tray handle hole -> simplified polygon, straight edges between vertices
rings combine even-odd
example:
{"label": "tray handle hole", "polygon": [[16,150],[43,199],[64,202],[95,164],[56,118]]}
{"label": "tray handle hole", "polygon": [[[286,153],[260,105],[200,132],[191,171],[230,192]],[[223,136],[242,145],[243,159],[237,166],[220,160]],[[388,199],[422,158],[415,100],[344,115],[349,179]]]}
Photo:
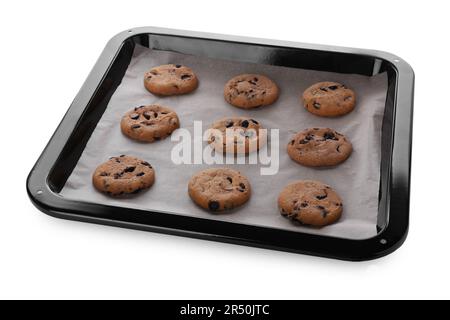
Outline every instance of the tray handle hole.
{"label": "tray handle hole", "polygon": [[385,239],[381,239],[380,242],[382,245],[386,245],[388,241]]}
{"label": "tray handle hole", "polygon": [[41,190],[37,190],[36,194],[38,195],[42,195],[43,193],[43,191]]}

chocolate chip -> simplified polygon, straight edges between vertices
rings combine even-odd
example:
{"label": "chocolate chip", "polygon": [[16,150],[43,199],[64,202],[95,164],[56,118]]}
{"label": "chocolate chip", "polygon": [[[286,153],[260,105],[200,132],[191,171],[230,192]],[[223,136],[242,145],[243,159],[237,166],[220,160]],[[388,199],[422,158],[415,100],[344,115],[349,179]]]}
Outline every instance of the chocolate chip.
{"label": "chocolate chip", "polygon": [[336,135],[332,132],[326,132],[324,135],[324,139],[327,140],[339,140],[334,136]]}
{"label": "chocolate chip", "polygon": [[231,177],[227,177],[227,179],[231,184],[232,182],[232,178]]}
{"label": "chocolate chip", "polygon": [[290,143],[292,145],[294,145],[295,141],[296,140],[291,140]]}
{"label": "chocolate chip", "polygon": [[336,151],[340,153],[340,146],[342,145],[338,145],[336,149]]}
{"label": "chocolate chip", "polygon": [[321,107],[320,103],[314,102],[313,105],[314,108],[319,109],[320,109],[320,105]]}
{"label": "chocolate chip", "polygon": [[134,113],[130,115],[130,118],[134,120],[137,120],[139,118],[139,114],[135,113]]}
{"label": "chocolate chip", "polygon": [[129,173],[133,172],[136,168],[135,166],[133,166],[125,168],[124,172]]}
{"label": "chocolate chip", "polygon": [[146,120],[150,120],[151,116],[148,112],[144,112],[143,115],[144,116]]}
{"label": "chocolate chip", "polygon": [[143,172],[141,172],[135,175],[138,177],[143,176],[146,174]]}
{"label": "chocolate chip", "polygon": [[138,107],[135,107],[134,111],[135,110],[136,111],[140,109],[145,107],[146,106],[142,105]]}
{"label": "chocolate chip", "polygon": [[178,64],[174,67],[178,68],[181,68],[181,65]]}
{"label": "chocolate chip", "polygon": [[158,117],[158,113],[157,112],[153,112],[155,113],[153,114],[156,119]]}
{"label": "chocolate chip", "polygon": [[230,127],[233,126],[234,123],[232,122],[234,121],[228,120],[225,125],[227,129],[228,128]]}
{"label": "chocolate chip", "polygon": [[213,142],[217,139],[216,138],[215,136],[211,136],[210,139],[211,142]]}
{"label": "chocolate chip", "polygon": [[121,173],[115,173],[113,177],[115,178],[113,179],[120,179],[118,178],[122,177],[123,174]]}
{"label": "chocolate chip", "polygon": [[315,197],[319,200],[322,200],[326,198],[327,198],[327,194],[323,195],[319,195]]}
{"label": "chocolate chip", "polygon": [[145,162],[141,162],[141,164],[150,168],[152,168],[152,167],[148,162],[144,161]]}
{"label": "chocolate chip", "polygon": [[299,141],[300,144],[305,144],[307,143],[311,140],[313,140],[313,136],[309,134],[307,134],[305,138]]}
{"label": "chocolate chip", "polygon": [[249,126],[249,122],[246,120],[245,120],[241,122],[241,126],[245,128],[247,128]]}
{"label": "chocolate chip", "polygon": [[141,127],[140,125],[134,125],[130,128],[135,129],[137,129]]}
{"label": "chocolate chip", "polygon": [[250,119],[250,121],[251,121],[255,124],[259,124],[258,121],[254,120],[255,119]]}
{"label": "chocolate chip", "polygon": [[185,74],[181,76],[182,81],[183,80],[190,79],[191,77],[191,75],[187,74]]}
{"label": "chocolate chip", "polygon": [[213,211],[215,211],[219,209],[220,207],[220,203],[217,201],[209,201],[208,206],[209,209]]}
{"label": "chocolate chip", "polygon": [[315,207],[319,209],[321,210],[323,210],[326,209],[322,206],[319,205]]}
{"label": "chocolate chip", "polygon": [[308,206],[308,203],[306,202],[302,202],[300,205],[300,207],[304,208]]}
{"label": "chocolate chip", "polygon": [[101,171],[100,176],[107,176],[110,175],[106,172],[102,172]]}
{"label": "chocolate chip", "polygon": [[242,189],[246,189],[246,188],[245,184],[241,183],[240,182],[239,187]]}
{"label": "chocolate chip", "polygon": [[258,78],[256,77],[254,77],[253,81],[257,82],[258,80]]}
{"label": "chocolate chip", "polygon": [[124,155],[120,155],[121,158],[126,156]]}
{"label": "chocolate chip", "polygon": [[323,87],[321,87],[320,90],[327,92],[328,91],[327,88]]}
{"label": "chocolate chip", "polygon": [[327,87],[331,90],[335,90],[338,89],[338,86],[335,85]]}

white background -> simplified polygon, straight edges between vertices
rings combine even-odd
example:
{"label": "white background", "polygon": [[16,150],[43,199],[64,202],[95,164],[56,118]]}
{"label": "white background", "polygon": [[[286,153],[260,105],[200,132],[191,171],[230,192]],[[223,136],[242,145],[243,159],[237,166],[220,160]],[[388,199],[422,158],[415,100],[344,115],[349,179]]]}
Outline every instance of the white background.
{"label": "white background", "polygon": [[[450,210],[448,205],[449,179],[449,116],[450,66],[448,1],[261,1],[123,1],[43,1],[2,1],[0,5],[1,40],[0,45],[1,157],[0,208],[0,298],[224,298],[310,299],[321,298],[450,298],[450,255],[449,244]],[[406,243],[394,254],[373,262],[351,263],[246,247],[60,220],[40,213],[28,200],[25,189],[26,177],[108,40],[118,32],[132,27],[149,25],[191,30],[382,50],[392,52],[409,62],[415,70],[416,78],[410,233]]]}

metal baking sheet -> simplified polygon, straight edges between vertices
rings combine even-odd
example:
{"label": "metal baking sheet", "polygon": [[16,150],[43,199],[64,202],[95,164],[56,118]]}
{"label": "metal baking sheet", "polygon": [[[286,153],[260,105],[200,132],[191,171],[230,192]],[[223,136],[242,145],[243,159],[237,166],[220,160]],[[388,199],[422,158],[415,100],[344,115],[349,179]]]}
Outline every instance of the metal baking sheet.
{"label": "metal baking sheet", "polygon": [[[381,153],[381,129],[387,90],[387,77],[385,73],[370,77],[366,76],[334,73],[213,59],[145,48],[138,45],[121,84],[113,95],[77,164],[60,194],[68,199],[176,214],[216,220],[352,239],[366,239],[376,235]],[[176,165],[170,161],[171,150],[177,143],[169,138],[152,144],[138,143],[123,136],[120,130],[120,120],[123,114],[133,107],[152,103],[168,106],[178,113],[182,127],[187,129],[193,134],[193,121],[202,121],[204,130],[215,120],[228,116],[247,116],[259,120],[264,127],[279,129],[279,172],[274,175],[260,175],[260,169],[268,165],[235,164],[230,166],[240,171],[248,177],[252,186],[252,197],[246,205],[230,213],[212,214],[196,206],[187,195],[187,185],[191,176],[196,172],[210,166],[205,164],[198,165],[186,164]],[[292,223],[278,214],[277,201],[278,194],[285,185],[298,179],[310,179],[319,180],[332,186],[342,197],[344,204],[344,214],[337,224],[318,229],[303,227]],[[331,127],[344,134],[353,142],[354,152],[346,162],[334,168],[319,169],[303,167],[292,161],[286,154],[286,145],[294,133],[307,127]],[[92,174],[98,164],[121,153],[140,157],[152,163],[156,171],[156,182],[150,190],[129,198],[111,198],[96,191],[91,184]],[[307,112],[300,104],[300,93],[310,85],[319,81],[336,81],[344,83],[357,93],[357,106],[353,112],[343,117],[328,119],[315,116]],[[276,104],[254,110],[242,110],[229,105],[223,99],[223,87],[227,80],[240,73],[259,73],[267,75],[280,86],[280,96]],[[199,88],[191,94],[181,96],[160,98],[151,94],[143,87],[143,75],[150,67],[168,63],[183,64],[193,68],[200,80]]]}

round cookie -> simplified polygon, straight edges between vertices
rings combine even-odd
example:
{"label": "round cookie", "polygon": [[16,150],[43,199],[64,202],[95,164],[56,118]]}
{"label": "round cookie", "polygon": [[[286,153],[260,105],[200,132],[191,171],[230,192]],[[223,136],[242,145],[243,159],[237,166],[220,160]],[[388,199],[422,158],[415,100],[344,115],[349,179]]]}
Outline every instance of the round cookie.
{"label": "round cookie", "polygon": [[320,227],[334,223],[341,217],[343,209],[342,201],[338,194],[329,186],[317,181],[305,180],[295,182],[288,185],[280,192],[278,199],[278,205],[282,216],[305,225]]}
{"label": "round cookie", "polygon": [[214,122],[210,129],[210,134],[208,138],[208,142],[216,151],[221,152],[235,154],[247,154],[251,152],[259,150],[266,142],[267,138],[266,130],[259,130],[263,129],[259,122],[253,119],[246,117],[231,117],[229,118],[225,118]]}
{"label": "round cookie", "polygon": [[137,158],[123,155],[119,157],[112,157],[106,162],[97,167],[93,175],[93,183],[96,189],[109,195],[116,196],[127,194],[133,194],[150,187],[153,185],[155,178],[155,172],[151,165],[147,162]]}
{"label": "round cookie", "polygon": [[356,102],[356,98],[355,93],[344,85],[336,82],[321,82],[313,85],[304,91],[303,96],[303,104],[308,111],[316,115],[326,117],[333,117],[345,115],[354,109]]}
{"label": "round cookie", "polygon": [[180,123],[177,114],[169,108],[157,105],[149,105],[147,106],[143,106],[137,107],[127,112],[123,117],[121,121],[121,131],[127,136],[132,139],[145,142],[152,142],[163,139],[171,134],[175,130],[180,127]]}
{"label": "round cookie", "polygon": [[315,167],[334,166],[343,162],[352,154],[352,145],[345,136],[329,128],[309,128],[296,134],[288,144],[287,149],[288,155],[295,161],[305,166]]}
{"label": "round cookie", "polygon": [[215,212],[232,209],[242,205],[249,200],[251,193],[251,189],[250,184],[246,177],[241,174],[237,171],[227,168],[211,168],[199,172],[193,176],[189,182],[188,188],[188,192],[191,198],[196,204],[205,209]]}
{"label": "round cookie", "polygon": [[144,84],[147,90],[156,95],[168,96],[185,94],[191,92],[197,88],[198,84],[198,79],[194,72],[189,68],[185,66],[172,64],[168,64],[155,67],[146,73],[144,77]]}
{"label": "round cookie", "polygon": [[242,74],[233,78],[226,83],[224,90],[224,96],[226,101],[232,105],[241,108],[248,109],[273,104],[277,99],[279,94],[279,90],[276,84],[272,80],[265,76],[256,74]]}

